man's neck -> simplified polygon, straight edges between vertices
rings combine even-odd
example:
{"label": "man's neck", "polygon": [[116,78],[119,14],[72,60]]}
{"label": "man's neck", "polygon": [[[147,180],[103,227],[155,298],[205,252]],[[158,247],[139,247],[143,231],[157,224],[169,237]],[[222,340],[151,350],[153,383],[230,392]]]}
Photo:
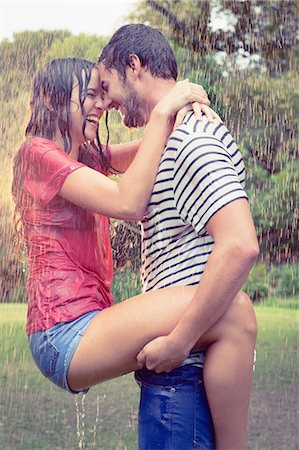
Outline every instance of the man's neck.
{"label": "man's neck", "polygon": [[168,80],[159,78],[155,78],[151,77],[151,79],[147,86],[145,95],[146,95],[150,111],[154,108],[165,95],[167,95],[170,90],[175,86],[176,82],[174,79]]}

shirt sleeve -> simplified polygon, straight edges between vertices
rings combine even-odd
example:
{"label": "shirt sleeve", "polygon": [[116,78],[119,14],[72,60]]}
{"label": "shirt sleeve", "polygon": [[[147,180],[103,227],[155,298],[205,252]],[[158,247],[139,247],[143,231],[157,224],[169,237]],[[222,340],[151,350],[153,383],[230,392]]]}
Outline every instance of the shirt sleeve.
{"label": "shirt sleeve", "polygon": [[45,206],[58,194],[68,174],[86,165],[75,160],[70,157],[61,149],[52,142],[42,138],[34,138],[26,148],[24,156],[26,169],[24,172],[24,188],[31,197],[36,201]]}
{"label": "shirt sleeve", "polygon": [[209,136],[197,136],[191,134],[181,143],[176,156],[174,164],[174,197],[176,206],[179,213],[184,221],[192,225],[196,232],[200,233],[213,215],[223,207],[236,199],[247,198],[230,155],[221,141],[214,138],[210,140]]}

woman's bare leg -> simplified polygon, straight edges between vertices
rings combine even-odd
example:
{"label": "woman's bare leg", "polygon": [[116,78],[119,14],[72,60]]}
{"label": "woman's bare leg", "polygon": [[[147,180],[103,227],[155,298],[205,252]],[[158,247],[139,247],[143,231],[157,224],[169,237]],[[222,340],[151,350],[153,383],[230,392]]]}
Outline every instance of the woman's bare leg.
{"label": "woman's bare leg", "polygon": [[[243,293],[239,293],[230,308],[222,318],[203,339],[211,339],[204,365],[204,381],[214,425],[216,441],[216,448],[220,450],[245,450],[247,446],[247,419],[252,385],[254,356],[257,328],[255,316],[250,299]],[[216,338],[213,343],[213,333]]]}
{"label": "woman's bare leg", "polygon": [[91,320],[80,342],[69,367],[68,380],[71,388],[76,391],[138,369],[136,361],[136,356],[146,343],[158,336],[168,334],[174,327],[191,300],[195,289],[191,287],[175,287],[148,292],[129,299],[102,311]]}
{"label": "woman's bare leg", "polygon": [[[78,390],[137,369],[136,356],[143,346],[155,337],[168,334],[174,327],[192,298],[195,287],[174,287],[142,294],[105,310],[93,318],[84,335],[75,353],[68,372],[68,382],[73,390]],[[250,300],[245,294],[239,293],[223,316],[198,343],[198,347],[209,346],[204,371],[205,384],[215,428],[217,449],[235,449],[242,450],[246,448],[246,436],[247,416],[252,378],[253,356],[256,334],[256,321]]]}

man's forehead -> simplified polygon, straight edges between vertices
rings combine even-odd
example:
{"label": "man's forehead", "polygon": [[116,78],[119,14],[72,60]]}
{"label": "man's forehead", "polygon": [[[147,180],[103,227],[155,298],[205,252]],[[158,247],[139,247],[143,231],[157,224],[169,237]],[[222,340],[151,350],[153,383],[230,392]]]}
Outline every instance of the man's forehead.
{"label": "man's forehead", "polygon": [[107,69],[103,63],[100,63],[98,67],[99,75],[102,81],[102,79],[110,79],[116,76],[117,75],[116,70],[112,69]]}

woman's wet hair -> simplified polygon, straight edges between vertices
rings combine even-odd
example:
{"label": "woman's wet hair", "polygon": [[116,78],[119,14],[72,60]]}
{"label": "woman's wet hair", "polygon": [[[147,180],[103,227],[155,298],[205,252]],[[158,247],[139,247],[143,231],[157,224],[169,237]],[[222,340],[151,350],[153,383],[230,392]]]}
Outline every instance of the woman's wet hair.
{"label": "woman's wet hair", "polygon": [[91,77],[92,69],[96,66],[91,62],[83,59],[75,58],[62,58],[53,60],[37,71],[33,81],[32,95],[30,102],[31,116],[25,132],[25,136],[40,136],[52,140],[59,130],[64,143],[64,150],[69,153],[72,146],[72,141],[70,133],[71,123],[70,115],[71,105],[71,98],[74,82],[78,81],[79,89],[79,99],[80,105],[83,115],[83,133],[86,125],[86,116],[83,105],[86,97],[87,87]]}
{"label": "woman's wet hair", "polygon": [[[79,106],[81,109],[83,117],[82,133],[85,137],[86,119],[86,113],[84,109],[84,102],[86,98],[88,85],[90,81],[92,71],[96,66],[94,62],[79,58],[60,58],[51,61],[39,70],[37,72],[34,78],[30,103],[31,116],[25,131],[25,137],[38,136],[53,140],[57,132],[60,132],[64,145],[64,149],[66,153],[70,153],[72,146],[72,140],[70,131],[71,127],[71,117],[70,112],[73,107],[71,97],[74,84],[78,83],[79,91]],[[100,154],[101,161],[106,170],[109,168],[109,164],[103,153],[99,137],[97,132],[96,140],[92,145]]]}
{"label": "woman's wet hair", "polygon": [[99,63],[102,62],[107,69],[116,69],[124,80],[126,77],[126,69],[130,64],[130,57],[133,53],[138,56],[142,65],[150,71],[153,77],[176,80],[178,74],[176,58],[167,40],[159,30],[142,24],[129,24],[118,29],[104,48],[99,58]]}
{"label": "woman's wet hair", "polygon": [[[65,153],[69,153],[72,147],[71,130],[71,116],[70,109],[74,107],[71,103],[72,91],[74,84],[78,82],[79,90],[79,106],[82,110],[83,120],[82,132],[85,137],[86,115],[84,108],[84,104],[87,94],[87,88],[91,78],[92,71],[96,66],[94,62],[78,58],[59,58],[51,61],[38,70],[34,78],[31,98],[30,103],[30,118],[24,134],[28,140],[32,137],[42,137],[51,140],[53,140],[59,131],[63,139]],[[15,204],[14,222],[17,240],[17,244],[21,244],[23,236],[21,211],[20,206],[22,202],[23,191],[22,160],[21,156],[24,146],[22,146],[17,153],[14,159],[13,166],[13,178],[12,191]],[[106,171],[110,171],[110,164],[104,154],[98,132],[95,141],[88,144],[84,143],[81,147],[86,147],[89,145],[98,152],[101,165]],[[88,147],[84,155],[88,158]]]}

